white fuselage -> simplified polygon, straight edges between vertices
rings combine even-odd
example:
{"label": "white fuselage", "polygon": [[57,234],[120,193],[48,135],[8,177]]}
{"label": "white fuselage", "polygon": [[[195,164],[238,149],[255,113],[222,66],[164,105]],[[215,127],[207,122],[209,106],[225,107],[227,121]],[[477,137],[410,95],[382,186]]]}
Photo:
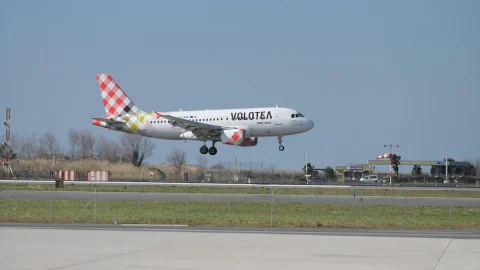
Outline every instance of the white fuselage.
{"label": "white fuselage", "polygon": [[[246,136],[253,137],[260,137],[283,136],[301,133],[311,130],[314,126],[313,122],[305,117],[297,111],[289,108],[269,107],[264,108],[227,109],[215,110],[182,111],[166,112],[160,112],[160,114],[166,114],[196,122],[228,127],[244,128],[246,131]],[[147,121],[144,130],[139,132],[147,136],[160,139],[181,140],[198,140],[190,131],[186,131],[182,128],[172,126],[167,119],[161,117],[157,118],[151,116]]]}

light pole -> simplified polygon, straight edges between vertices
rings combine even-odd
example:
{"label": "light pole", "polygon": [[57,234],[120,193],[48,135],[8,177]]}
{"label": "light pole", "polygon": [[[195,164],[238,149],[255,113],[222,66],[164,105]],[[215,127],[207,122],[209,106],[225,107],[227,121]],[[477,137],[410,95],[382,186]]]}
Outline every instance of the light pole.
{"label": "light pole", "polygon": [[305,156],[305,175],[307,183],[308,186],[309,182],[307,175],[308,175],[308,147],[306,147]]}
{"label": "light pole", "polygon": [[[390,148],[390,153],[389,151],[390,157],[391,160],[392,158],[392,147],[394,146],[399,148],[399,145],[387,144],[389,145],[384,145],[384,147],[385,147],[389,146]],[[392,185],[392,162],[390,162],[390,185]]]}

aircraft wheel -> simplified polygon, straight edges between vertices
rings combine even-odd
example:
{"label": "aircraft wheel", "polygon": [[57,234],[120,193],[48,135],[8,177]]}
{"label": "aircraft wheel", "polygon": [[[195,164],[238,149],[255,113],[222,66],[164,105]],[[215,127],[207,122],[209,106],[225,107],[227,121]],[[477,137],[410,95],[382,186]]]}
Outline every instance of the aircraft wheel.
{"label": "aircraft wheel", "polygon": [[284,149],[285,149],[283,145],[280,145],[279,148],[280,151],[284,151]]}
{"label": "aircraft wheel", "polygon": [[210,147],[208,151],[210,155],[214,155],[218,152],[217,151],[216,147]]}
{"label": "aircraft wheel", "polygon": [[208,150],[207,146],[203,145],[204,146],[200,147],[200,153],[203,154],[207,154],[209,152],[209,148]]}

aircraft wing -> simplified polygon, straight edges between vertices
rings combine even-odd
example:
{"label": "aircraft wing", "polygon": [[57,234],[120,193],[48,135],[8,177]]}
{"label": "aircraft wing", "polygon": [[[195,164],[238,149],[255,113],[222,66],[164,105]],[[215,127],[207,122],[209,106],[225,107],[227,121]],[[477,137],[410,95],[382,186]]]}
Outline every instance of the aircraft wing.
{"label": "aircraft wing", "polygon": [[163,118],[170,120],[170,124],[176,127],[181,127],[187,131],[191,131],[197,138],[202,139],[202,138],[206,139],[210,139],[214,136],[218,136],[222,130],[226,129],[230,129],[229,127],[225,127],[217,125],[213,125],[205,123],[197,122],[182,118],[176,117],[169,115],[162,115]]}

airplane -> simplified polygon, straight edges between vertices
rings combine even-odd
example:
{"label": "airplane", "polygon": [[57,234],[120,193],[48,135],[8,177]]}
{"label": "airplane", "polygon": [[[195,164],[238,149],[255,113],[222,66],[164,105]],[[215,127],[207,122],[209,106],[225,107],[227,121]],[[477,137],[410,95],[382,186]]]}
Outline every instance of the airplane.
{"label": "airplane", "polygon": [[[293,109],[280,107],[248,108],[181,111],[159,112],[155,111],[147,112],[138,108],[117,83],[110,74],[101,73],[96,75],[106,115],[105,117],[93,117],[93,125],[111,130],[153,138],[171,140],[185,140],[202,141],[204,145],[200,146],[200,153],[214,155],[218,154],[214,143],[220,142],[224,144],[243,147],[257,146],[259,137],[277,137],[280,151],[285,149],[282,144],[284,136],[303,133],[313,129],[314,125],[313,121],[308,119],[300,112]],[[212,141],[212,147],[206,147],[206,141]]]}

